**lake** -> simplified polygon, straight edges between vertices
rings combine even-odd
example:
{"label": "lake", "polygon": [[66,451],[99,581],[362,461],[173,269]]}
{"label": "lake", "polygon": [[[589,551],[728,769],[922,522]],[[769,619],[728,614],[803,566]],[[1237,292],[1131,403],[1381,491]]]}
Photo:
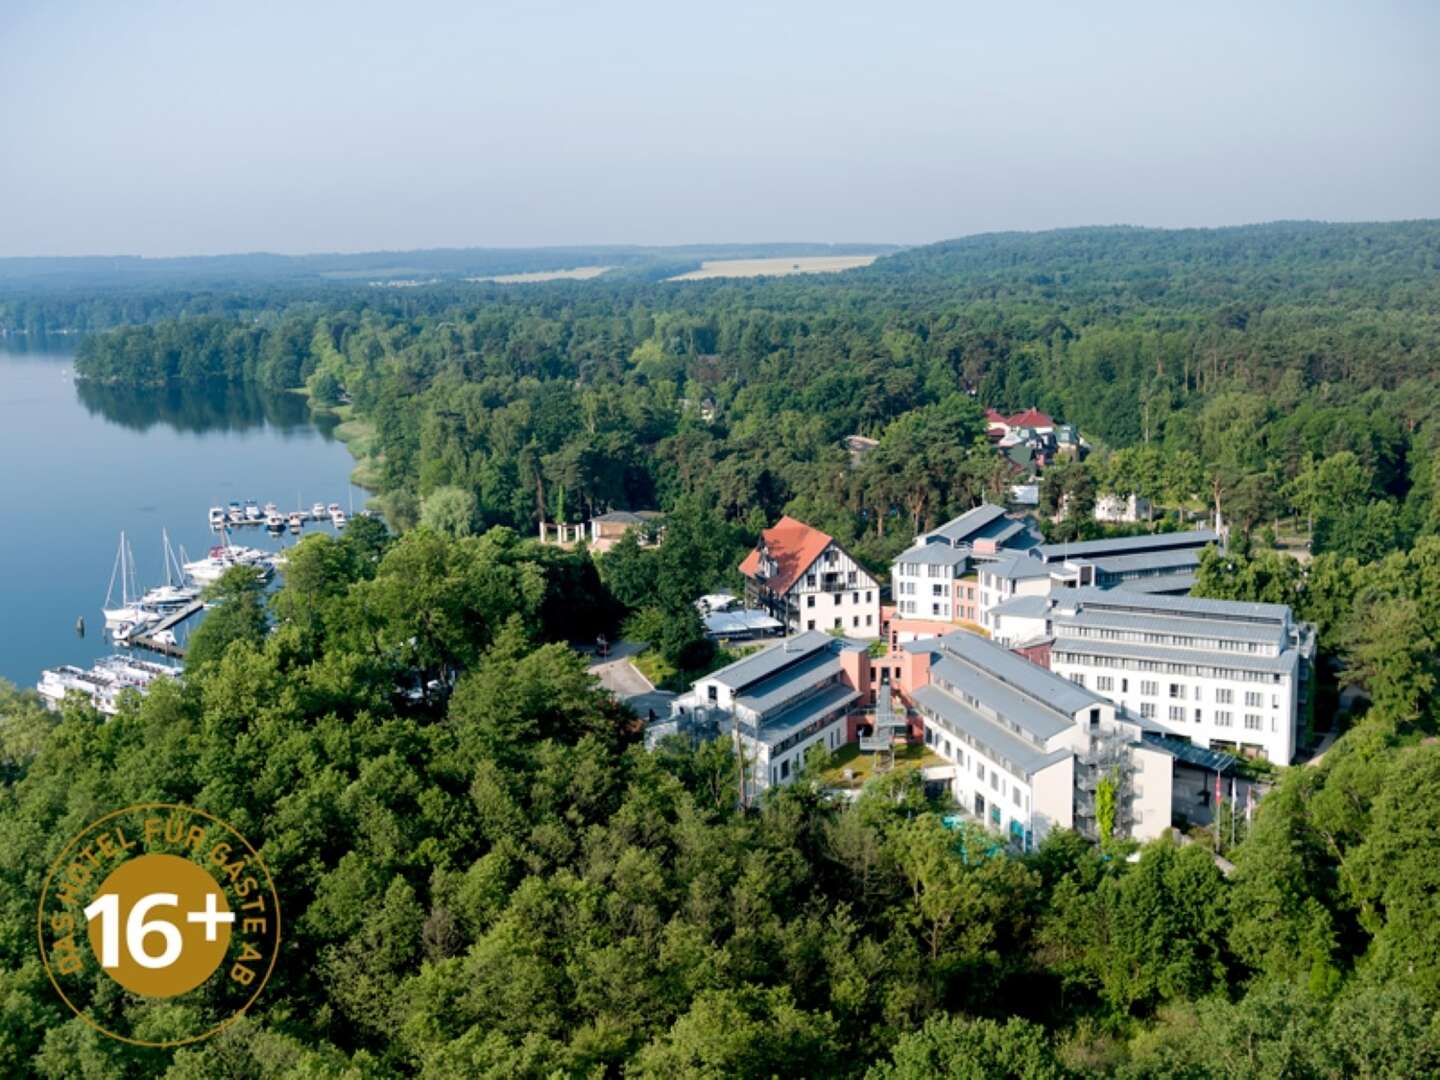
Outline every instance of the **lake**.
{"label": "lake", "polygon": [[[77,382],[73,375],[74,339],[32,340],[0,337],[0,677],[32,688],[43,668],[62,663],[88,664],[116,650],[104,637],[101,613],[122,529],[130,540],[142,586],[163,582],[162,528],[195,559],[216,542],[206,523],[209,506],[236,500],[274,501],[284,511],[317,501],[360,507],[364,492],[347,484],[354,460],[333,433],[334,423],[316,422],[299,394],[265,394],[248,387],[176,387],[134,390]],[[236,530],[235,542],[271,550],[293,541],[271,539],[262,527]],[[74,631],[79,615],[88,625],[83,640]]]}

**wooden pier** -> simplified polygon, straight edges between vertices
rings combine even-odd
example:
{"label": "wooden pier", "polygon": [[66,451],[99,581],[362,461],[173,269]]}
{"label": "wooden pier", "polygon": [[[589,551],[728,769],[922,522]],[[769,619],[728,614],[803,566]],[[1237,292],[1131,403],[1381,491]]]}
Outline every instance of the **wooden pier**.
{"label": "wooden pier", "polygon": [[203,610],[205,606],[204,601],[198,599],[166,616],[144,633],[133,633],[129,639],[129,644],[171,657],[184,659],[185,651],[183,646],[156,641],[155,635],[172,629]]}

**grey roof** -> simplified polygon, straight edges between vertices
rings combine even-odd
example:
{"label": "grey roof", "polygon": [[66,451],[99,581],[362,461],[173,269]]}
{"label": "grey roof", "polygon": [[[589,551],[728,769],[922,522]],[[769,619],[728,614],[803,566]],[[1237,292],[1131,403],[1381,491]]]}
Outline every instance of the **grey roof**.
{"label": "grey roof", "polygon": [[725,611],[713,612],[704,616],[703,621],[707,633],[716,636],[724,636],[747,633],[774,631],[782,628],[783,624],[763,609],[745,609],[737,611]]}
{"label": "grey roof", "polygon": [[1007,615],[1036,618],[1044,617],[1049,608],[1049,597],[1034,595],[1023,595],[1011,598],[991,608],[991,613],[997,615]]}
{"label": "grey roof", "polygon": [[1143,594],[1161,594],[1184,595],[1189,593],[1196,583],[1196,577],[1192,574],[1164,574],[1124,580],[1115,583],[1112,588]]}
{"label": "grey roof", "polygon": [[932,684],[916,688],[912,695],[917,705],[957,735],[968,735],[989,755],[1012,767],[1015,772],[1028,776],[1053,763],[1072,755],[1069,749],[1046,751],[1018,737]]}
{"label": "grey roof", "polygon": [[759,739],[768,746],[773,746],[827,714],[858,699],[859,692],[846,685],[838,684],[806,698],[765,721],[759,732]]}
{"label": "grey roof", "polygon": [[1014,723],[1024,734],[1041,743],[1066,730],[1071,724],[1071,719],[1020,692],[986,672],[979,671],[950,657],[945,657],[931,663],[931,678],[950,684],[957,692],[966,693],[1006,720]]}
{"label": "grey roof", "polygon": [[1018,554],[989,564],[983,568],[983,572],[995,575],[1006,579],[1023,580],[1048,577],[1050,573],[1049,564]]}
{"label": "grey roof", "polygon": [[1051,595],[1059,606],[1081,604],[1099,609],[1124,608],[1139,613],[1153,612],[1158,614],[1229,619],[1240,621],[1286,622],[1292,610],[1285,604],[1261,603],[1192,597],[1144,596],[1127,589],[1104,589],[1084,587],[1055,589]]}
{"label": "grey roof", "polygon": [[933,541],[925,543],[920,546],[908,548],[895,557],[894,563],[908,563],[950,565],[962,564],[968,559],[967,550],[954,548],[942,542]]}
{"label": "grey roof", "polygon": [[1036,554],[1047,561],[1055,561],[1067,558],[1083,558],[1130,554],[1147,551],[1187,548],[1200,548],[1220,542],[1218,535],[1211,530],[1202,529],[1182,532],[1162,533],[1080,542],[1043,544],[1034,550]]}
{"label": "grey roof", "polygon": [[980,506],[974,508],[931,531],[929,535],[940,536],[953,544],[965,541],[984,527],[1005,516],[1006,510],[1002,507],[983,502]]}
{"label": "grey roof", "polygon": [[1208,649],[1195,649],[1098,640],[1063,636],[1063,627],[1057,626],[1053,648],[1056,653],[1071,652],[1096,656],[1150,660],[1165,663],[1188,664],[1227,669],[1282,673],[1288,672],[1295,659],[1294,650],[1286,649],[1279,657],[1227,652]]}
{"label": "grey roof", "polygon": [[1189,568],[1193,569],[1199,565],[1200,557],[1198,548],[1183,549],[1086,558],[1082,557],[1075,560],[1093,565],[1105,574],[1119,574]]}
{"label": "grey roof", "polygon": [[818,651],[832,649],[836,639],[819,631],[807,631],[746,656],[706,676],[715,679],[733,690],[740,690],[783,669]]}
{"label": "grey roof", "polygon": [[1287,636],[1281,625],[1251,622],[1232,622],[1210,618],[1187,618],[1180,615],[1155,615],[1118,610],[1097,608],[1085,605],[1071,615],[1057,610],[1053,619],[1056,635],[1067,636],[1066,629],[1073,627],[1108,628],[1186,638],[1221,638],[1238,641],[1270,644],[1279,648],[1284,646]]}
{"label": "grey roof", "polygon": [[613,523],[640,524],[663,517],[662,513],[655,511],[610,511],[603,514],[597,515],[592,520],[596,522]]}
{"label": "grey roof", "polygon": [[1141,745],[1162,750],[1184,763],[1214,772],[1227,773],[1233,770],[1238,763],[1238,759],[1227,753],[1202,747],[1180,737],[1146,732],[1142,737]]}
{"label": "grey roof", "polygon": [[827,650],[814,653],[792,666],[786,667],[764,679],[748,684],[743,693],[736,696],[737,704],[763,715],[805,692],[816,683],[840,674],[843,669],[837,651]]}

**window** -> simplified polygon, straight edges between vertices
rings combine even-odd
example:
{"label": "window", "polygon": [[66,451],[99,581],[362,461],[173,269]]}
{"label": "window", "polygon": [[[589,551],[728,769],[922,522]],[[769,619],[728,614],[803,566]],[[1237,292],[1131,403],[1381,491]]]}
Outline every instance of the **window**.
{"label": "window", "polygon": [[815,620],[807,620],[807,630],[815,630]]}
{"label": "window", "polygon": [[1217,688],[1215,699],[1217,704],[1233,704],[1233,690],[1226,688]]}
{"label": "window", "polygon": [[1185,707],[1173,705],[1169,707],[1169,719],[1172,721],[1183,722],[1185,718]]}
{"label": "window", "polygon": [[932,614],[937,616],[941,614],[941,605],[937,603],[932,603]]}
{"label": "window", "polygon": [[983,795],[976,793],[974,797],[974,813],[977,818],[983,818],[985,813],[985,801]]}
{"label": "window", "polygon": [[710,703],[716,703],[718,699],[717,686],[713,683],[707,686],[707,698]]}
{"label": "window", "polygon": [[838,606],[842,603],[843,599],[843,595],[839,592],[832,594],[834,604]]}
{"label": "window", "polygon": [[977,760],[976,765],[976,773],[979,780],[983,782],[985,778],[985,768],[983,763]]}
{"label": "window", "polygon": [[857,583],[857,571],[849,571],[847,575],[847,584],[853,585]]}
{"label": "window", "polygon": [[1021,805],[1021,796],[1019,786],[1012,786],[1012,796],[1014,804],[1018,807]]}
{"label": "window", "polygon": [[1121,683],[1121,693],[1128,693],[1128,678],[1122,678]]}
{"label": "window", "polygon": [[1247,691],[1245,694],[1245,704],[1247,707],[1256,708],[1263,706],[1263,693],[1256,691]]}
{"label": "window", "polygon": [[1114,685],[1114,679],[1110,676],[1098,676],[1096,687],[1098,691],[1105,692],[1113,691]]}
{"label": "window", "polygon": [[815,596],[811,594],[807,596],[807,607],[812,609],[815,605]]}
{"label": "window", "polygon": [[834,629],[843,629],[843,618],[837,616],[834,620]]}
{"label": "window", "polygon": [[1143,680],[1140,685],[1140,691],[1143,696],[1158,696],[1158,682],[1147,680]]}
{"label": "window", "polygon": [[1227,728],[1232,726],[1232,714],[1226,710],[1221,710],[1216,712],[1215,717],[1215,725],[1218,727],[1223,727]]}
{"label": "window", "polygon": [[1250,714],[1246,713],[1244,720],[1246,730],[1254,731],[1258,731],[1262,730],[1262,717],[1258,714]]}
{"label": "window", "polygon": [[805,582],[807,588],[814,588],[817,583],[816,574],[806,574]]}
{"label": "window", "polygon": [[1085,684],[1085,675],[1078,673],[1072,673],[1070,677],[1071,681],[1078,685],[1083,687]]}
{"label": "window", "polygon": [[871,626],[873,621],[873,615],[867,614],[865,617],[865,626]]}
{"label": "window", "polygon": [[1197,723],[1203,723],[1203,713],[1201,709],[1197,708],[1194,711],[1194,721]]}
{"label": "window", "polygon": [[1186,697],[1186,687],[1182,684],[1169,684],[1169,698],[1183,701]]}
{"label": "window", "polygon": [[1153,719],[1156,714],[1156,707],[1153,703],[1145,702],[1140,704],[1140,711],[1142,718]]}
{"label": "window", "polygon": [[936,584],[932,586],[932,597],[939,597],[944,596],[946,591],[944,585]]}
{"label": "window", "polygon": [[865,602],[868,603],[872,602],[873,598],[873,591],[867,590],[865,594]]}
{"label": "window", "polygon": [[859,616],[852,616],[852,626],[857,627],[861,624],[860,623]]}

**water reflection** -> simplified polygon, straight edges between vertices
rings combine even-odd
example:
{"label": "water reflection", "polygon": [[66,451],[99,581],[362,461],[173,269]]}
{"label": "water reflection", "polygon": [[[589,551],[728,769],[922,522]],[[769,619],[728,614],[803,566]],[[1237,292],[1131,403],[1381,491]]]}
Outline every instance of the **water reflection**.
{"label": "water reflection", "polygon": [[331,415],[312,416],[306,400],[299,394],[267,392],[251,385],[222,384],[216,385],[175,384],[162,388],[123,387],[80,380],[75,383],[78,399],[90,414],[141,433],[161,424],[185,433],[241,432],[268,425],[283,434],[318,429],[324,438],[331,439],[339,419]]}

